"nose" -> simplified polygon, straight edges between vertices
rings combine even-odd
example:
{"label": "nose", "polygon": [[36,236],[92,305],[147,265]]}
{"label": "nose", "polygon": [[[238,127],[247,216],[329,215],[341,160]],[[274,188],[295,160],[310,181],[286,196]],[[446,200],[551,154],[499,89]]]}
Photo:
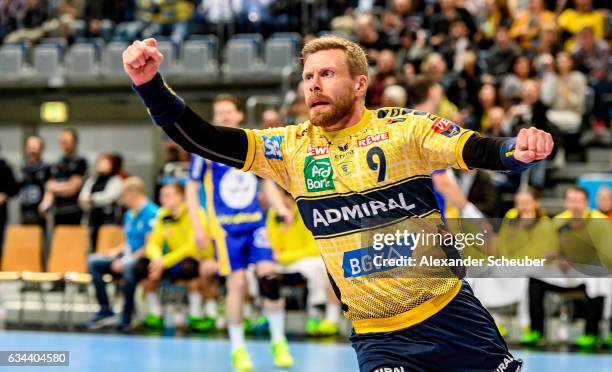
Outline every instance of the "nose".
{"label": "nose", "polygon": [[309,88],[310,92],[321,91],[320,80],[318,76],[313,76],[312,80],[310,82]]}

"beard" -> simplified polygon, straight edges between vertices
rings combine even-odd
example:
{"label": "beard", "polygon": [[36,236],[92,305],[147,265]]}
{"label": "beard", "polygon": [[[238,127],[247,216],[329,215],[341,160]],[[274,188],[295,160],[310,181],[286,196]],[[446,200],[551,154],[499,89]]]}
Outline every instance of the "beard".
{"label": "beard", "polygon": [[324,110],[310,111],[310,121],[313,125],[325,128],[332,126],[351,113],[354,105],[354,96],[347,92],[347,94],[340,95],[339,99],[333,101],[325,97],[323,97],[329,105]]}

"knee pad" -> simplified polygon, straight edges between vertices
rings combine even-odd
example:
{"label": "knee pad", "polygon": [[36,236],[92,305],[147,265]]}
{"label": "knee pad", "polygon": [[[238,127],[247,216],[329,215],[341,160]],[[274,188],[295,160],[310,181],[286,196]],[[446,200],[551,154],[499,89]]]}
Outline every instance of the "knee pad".
{"label": "knee pad", "polygon": [[149,259],[145,258],[139,258],[135,263],[132,269],[134,274],[134,278],[138,281],[142,280],[148,277],[148,268],[150,261]]}
{"label": "knee pad", "polygon": [[272,300],[276,300],[280,299],[281,277],[275,273],[271,275],[264,276],[258,278],[260,294],[265,298]]}
{"label": "knee pad", "polygon": [[185,279],[193,279],[199,276],[199,262],[192,258],[187,258],[180,263],[181,269],[182,272]]}

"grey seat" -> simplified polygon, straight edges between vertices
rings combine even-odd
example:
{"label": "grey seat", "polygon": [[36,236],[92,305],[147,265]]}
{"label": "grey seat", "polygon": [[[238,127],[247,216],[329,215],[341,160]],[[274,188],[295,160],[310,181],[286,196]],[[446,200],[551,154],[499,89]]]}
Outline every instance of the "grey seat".
{"label": "grey seat", "polygon": [[258,45],[253,39],[233,39],[228,42],[226,49],[226,71],[229,77],[248,75],[260,71],[261,62],[258,53]]}
{"label": "grey seat", "polygon": [[24,46],[19,44],[4,44],[0,49],[0,80],[16,80],[22,76],[25,66],[25,59],[26,50]]}
{"label": "grey seat", "polygon": [[201,40],[188,40],[183,45],[181,54],[181,61],[183,73],[187,75],[205,75],[214,73],[216,69],[216,61],[214,57],[214,51],[209,42]]}
{"label": "grey seat", "polygon": [[127,42],[118,41],[114,41],[107,44],[107,45],[103,53],[102,61],[104,73],[106,76],[113,77],[124,77],[124,72],[122,58],[122,53],[128,46]]}
{"label": "grey seat", "polygon": [[93,44],[87,43],[76,43],[69,50],[66,57],[66,71],[68,78],[77,79],[86,79],[96,77],[98,65],[96,48]]}
{"label": "grey seat", "polygon": [[284,67],[296,68],[298,63],[296,47],[292,40],[284,38],[279,38],[277,39],[270,39],[266,42],[265,49],[265,61],[266,71],[273,74],[280,75]]}
{"label": "grey seat", "polygon": [[62,49],[60,45],[53,43],[47,43],[36,46],[33,52],[33,68],[35,77],[48,79],[49,78],[57,77],[61,74],[62,54]]}
{"label": "grey seat", "polygon": [[174,43],[170,41],[158,41],[157,45],[157,49],[163,54],[164,58],[159,68],[159,71],[162,75],[174,72],[175,68],[175,55],[176,49]]}

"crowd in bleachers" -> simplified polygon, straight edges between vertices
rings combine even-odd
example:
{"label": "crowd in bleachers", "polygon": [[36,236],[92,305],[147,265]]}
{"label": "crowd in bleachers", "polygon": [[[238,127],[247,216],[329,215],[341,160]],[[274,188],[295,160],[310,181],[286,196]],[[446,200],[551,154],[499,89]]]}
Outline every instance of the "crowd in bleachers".
{"label": "crowd in bleachers", "polygon": [[[222,43],[235,41],[241,49],[240,39],[233,34],[259,33],[261,38],[284,32],[298,32],[305,42],[323,33],[333,32],[358,41],[367,51],[372,75],[366,99],[367,107],[400,106],[431,112],[490,136],[513,136],[523,127],[535,126],[553,133],[557,147],[554,155],[531,171],[528,182],[540,190],[550,184],[546,173],[551,169],[563,169],[567,156],[582,158],[586,132],[605,133],[611,129],[612,59],[610,52],[610,16],[604,1],[588,0],[484,0],[480,1],[440,0],[339,1],[323,9],[318,2],[248,0],[226,1],[90,1],[0,0],[0,34],[4,44],[44,42],[45,38],[60,38],[69,44],[100,39],[101,44],[157,36],[187,50],[186,40],[198,40],[199,35],[216,34]],[[155,282],[164,272],[149,263],[164,256],[163,244],[178,245],[182,242],[166,242],[158,235],[156,243],[144,241],[155,225],[154,212],[137,229],[138,211],[158,205],[165,209],[165,219],[179,225],[185,195],[181,185],[185,182],[190,157],[170,141],[164,142],[165,160],[149,199],[142,182],[127,175],[118,154],[100,154],[93,170],[78,153],[78,132],[68,129],[59,134],[63,157],[51,165],[43,157],[44,142],[38,136],[28,138],[25,148],[25,162],[19,174],[14,176],[6,162],[0,162],[0,242],[6,221],[7,198],[19,195],[22,223],[43,226],[87,223],[90,229],[89,268],[101,308],[89,325],[92,329],[105,325],[113,310],[105,295],[103,274],[122,274],[125,306],[119,326],[129,329],[135,286],[140,282],[145,284],[150,315],[144,323],[154,328],[159,326],[161,311]],[[500,194],[518,192],[521,182],[520,176],[479,172],[456,174],[461,193],[486,217],[545,217],[537,202],[537,192],[519,193],[513,201],[515,208],[507,212]],[[194,277],[208,280],[215,277],[207,255],[199,253],[180,261],[189,291],[190,315],[188,323],[194,330],[208,331],[217,312],[215,302],[220,296]],[[260,123],[263,128],[307,121],[308,111],[300,85],[285,94],[280,107],[264,111]],[[310,304],[306,331],[311,334],[337,332],[337,303],[317,286],[316,297],[309,293],[308,301],[328,307],[323,317]],[[563,291],[562,287],[533,282],[530,288],[532,331],[525,336],[526,344],[539,341],[544,331],[542,305],[533,299],[543,299],[544,291]],[[127,245],[104,255],[95,254],[100,226],[120,223],[125,227]],[[276,233],[275,249],[285,273],[292,272],[291,248],[278,230],[281,223],[271,210],[267,228]],[[572,188],[565,193],[566,218],[580,218],[588,212],[588,196],[581,188]],[[581,287],[589,312],[588,335],[596,334],[593,324],[602,319],[603,296],[590,294]],[[597,200],[599,212],[611,216],[610,188],[601,188]],[[297,220],[290,235],[294,240],[303,232]],[[303,252],[312,248],[304,237]],[[317,253],[310,250],[307,257],[314,258]],[[259,37],[250,35],[247,44]],[[180,228],[191,229],[189,221]],[[322,277],[306,278],[311,283]],[[313,16],[303,18],[301,11]]]}

